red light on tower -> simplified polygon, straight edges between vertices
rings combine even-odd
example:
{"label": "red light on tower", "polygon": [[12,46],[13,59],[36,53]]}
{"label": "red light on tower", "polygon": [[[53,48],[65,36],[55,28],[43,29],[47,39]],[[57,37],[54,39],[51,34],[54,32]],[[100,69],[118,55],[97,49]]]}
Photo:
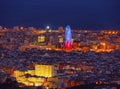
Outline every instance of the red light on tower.
{"label": "red light on tower", "polygon": [[65,50],[71,50],[72,48],[72,38],[71,29],[69,25],[67,25],[65,31],[65,45],[64,43]]}

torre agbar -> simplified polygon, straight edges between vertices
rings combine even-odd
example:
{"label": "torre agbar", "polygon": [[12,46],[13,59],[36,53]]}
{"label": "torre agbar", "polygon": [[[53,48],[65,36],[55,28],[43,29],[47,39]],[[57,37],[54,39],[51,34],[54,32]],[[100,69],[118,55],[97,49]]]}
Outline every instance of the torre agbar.
{"label": "torre agbar", "polygon": [[71,29],[69,25],[67,25],[65,29],[65,45],[64,43],[65,50],[71,50],[72,48],[72,38]]}

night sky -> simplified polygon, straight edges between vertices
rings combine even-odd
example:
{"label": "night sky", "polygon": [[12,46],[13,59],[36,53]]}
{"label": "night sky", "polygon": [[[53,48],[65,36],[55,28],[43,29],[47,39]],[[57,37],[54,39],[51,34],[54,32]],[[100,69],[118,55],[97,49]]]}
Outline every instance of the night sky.
{"label": "night sky", "polygon": [[44,28],[48,25],[50,25],[51,29],[55,29],[59,27],[57,26],[63,26],[63,27],[69,24],[70,25],[72,29],[120,29],[120,0],[0,0],[0,25],[3,26],[10,28],[14,26],[23,26],[27,27],[29,26],[33,26],[37,28]]}

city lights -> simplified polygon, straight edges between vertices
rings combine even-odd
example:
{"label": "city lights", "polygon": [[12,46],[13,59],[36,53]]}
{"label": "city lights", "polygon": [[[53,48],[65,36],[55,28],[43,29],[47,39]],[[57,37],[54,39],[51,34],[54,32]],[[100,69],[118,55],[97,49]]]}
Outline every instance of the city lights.
{"label": "city lights", "polygon": [[50,26],[46,26],[46,29],[50,29]]}
{"label": "city lights", "polygon": [[0,0],[0,89],[120,89],[120,0]]}
{"label": "city lights", "polygon": [[86,86],[87,84],[92,85],[90,84],[95,84],[95,86],[107,85],[107,86],[112,83],[117,84],[115,85],[120,85],[120,80],[118,74],[119,74],[120,40],[120,31],[112,30],[100,30],[96,31],[92,30],[72,30],[68,24],[64,30],[62,26],[61,26],[56,30],[50,28],[49,26],[44,29],[37,29],[33,27],[29,27],[27,28],[15,26],[13,29],[6,29],[6,30],[1,27],[0,34],[0,48],[1,46],[0,55],[0,83],[2,82],[4,84],[7,77],[10,77],[12,82],[13,79],[17,81],[19,87],[41,87],[41,86],[45,88],[62,88],[81,87],[81,85]]}

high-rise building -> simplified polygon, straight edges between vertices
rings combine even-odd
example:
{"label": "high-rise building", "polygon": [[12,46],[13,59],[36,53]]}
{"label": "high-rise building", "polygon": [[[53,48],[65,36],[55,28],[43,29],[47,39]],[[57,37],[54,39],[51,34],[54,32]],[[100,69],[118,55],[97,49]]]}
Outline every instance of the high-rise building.
{"label": "high-rise building", "polygon": [[69,25],[67,25],[65,31],[65,45],[64,43],[65,50],[71,50],[72,48],[72,36],[71,29]]}
{"label": "high-rise building", "polygon": [[56,72],[53,65],[35,65],[35,75],[40,76],[48,77],[52,77],[56,75]]}
{"label": "high-rise building", "polygon": [[39,37],[38,35],[38,42],[41,43],[45,42],[45,36],[44,35],[40,35]]}

